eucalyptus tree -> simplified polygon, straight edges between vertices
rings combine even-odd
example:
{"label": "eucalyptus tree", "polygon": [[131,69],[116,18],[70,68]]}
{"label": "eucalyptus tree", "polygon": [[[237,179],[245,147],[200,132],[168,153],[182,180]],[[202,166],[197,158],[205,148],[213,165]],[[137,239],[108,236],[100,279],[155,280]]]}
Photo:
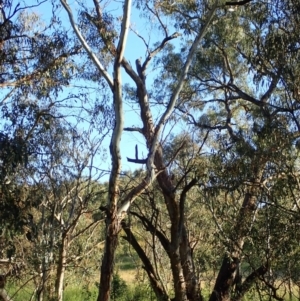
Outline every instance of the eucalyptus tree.
{"label": "eucalyptus tree", "polygon": [[[68,266],[75,265],[86,256],[92,252],[94,247],[99,243],[102,237],[91,237],[100,224],[101,220],[90,218],[98,208],[98,204],[101,199],[101,190],[97,182],[103,174],[96,171],[93,167],[92,161],[95,159],[102,141],[91,141],[89,136],[85,133],[81,136],[75,133],[73,129],[69,130],[56,126],[50,131],[49,144],[45,146],[43,160],[30,176],[26,173],[26,178],[36,183],[31,187],[36,191],[38,198],[35,205],[26,213],[33,217],[27,225],[30,235],[30,240],[36,251],[32,257],[37,273],[41,278],[36,277],[38,299],[42,300],[45,294],[56,300],[63,300],[64,281]],[[78,239],[90,231],[87,241],[81,248]],[[78,246],[73,248],[74,243]]]}
{"label": "eucalyptus tree", "polygon": [[[268,207],[277,206],[292,215],[298,216],[297,197],[286,198],[286,206],[280,207],[280,199],[286,196],[283,187],[291,187],[289,181],[282,181],[282,177],[290,178],[291,182],[298,181],[299,106],[298,97],[294,90],[297,83],[298,62],[299,58],[296,35],[299,30],[299,25],[296,9],[296,3],[276,1],[266,3],[253,1],[250,5],[237,7],[234,12],[220,12],[219,18],[203,40],[202,49],[196,54],[193,67],[188,76],[186,95],[182,94],[182,101],[178,107],[179,112],[184,112],[190,123],[199,128],[202,133],[208,132],[214,142],[207,145],[216,153],[210,157],[218,163],[209,171],[210,177],[205,186],[205,198],[215,203],[211,209],[220,230],[226,237],[226,251],[210,300],[241,299],[252,283],[260,280],[270,288],[272,297],[279,298],[277,287],[267,279],[278,260],[266,253],[282,248],[271,239],[275,237],[274,233],[265,236],[259,242],[265,245],[264,251],[256,245],[263,255],[255,265],[251,264],[251,272],[242,276],[239,274],[241,262],[246,261],[244,251],[244,244],[254,239],[255,219],[256,214],[270,219],[264,221],[266,228],[281,222],[274,216],[261,214],[274,210]],[[223,197],[230,195],[235,204],[239,204],[240,208],[232,215],[232,208],[224,211],[222,204],[216,201],[214,188],[227,193]],[[165,61],[172,82],[176,82],[177,73],[181,71],[172,61],[180,62],[180,55],[172,55],[166,54]],[[299,195],[297,184],[293,190],[293,195]],[[280,183],[282,191],[274,189]],[[161,81],[162,88],[167,88],[167,84]],[[228,233],[223,228],[224,224],[230,229]],[[259,205],[266,200],[268,205]],[[243,278],[244,282],[237,284]],[[292,235],[289,230],[287,236]]]}
{"label": "eucalyptus tree", "polygon": [[[78,53],[79,49],[68,39],[66,34],[60,32],[54,19],[47,25],[43,23],[37,14],[31,11],[39,8],[43,3],[39,1],[19,4],[12,1],[2,1],[0,9],[0,55],[1,121],[0,141],[1,145],[1,170],[0,177],[1,193],[9,192],[7,185],[20,166],[26,166],[30,156],[34,151],[38,152],[37,135],[51,126],[49,122],[51,116],[56,115],[54,107],[58,104],[53,99],[64,86],[68,85],[72,71],[66,67],[70,67],[70,56]],[[8,202],[1,202],[1,213],[5,217],[0,227],[3,229],[11,214],[18,215],[18,208],[12,200]]]}
{"label": "eucalyptus tree", "polygon": [[[297,94],[298,50],[297,38],[298,31],[297,2],[267,1],[181,1],[170,3],[166,1],[137,1],[134,6],[129,0],[124,2],[121,9],[93,0],[91,8],[81,3],[78,15],[66,0],[61,0],[75,34],[96,70],[100,80],[105,82],[104,89],[110,92],[114,114],[114,126],[110,142],[111,168],[107,206],[102,208],[106,215],[106,244],[101,269],[100,288],[98,300],[109,300],[117,241],[122,225],[128,239],[133,237],[124,219],[132,203],[156,182],[161,192],[170,225],[169,230],[160,231],[148,220],[136,214],[147,230],[154,234],[166,251],[173,279],[174,300],[203,300],[196,271],[185,208],[186,198],[196,184],[200,184],[199,195],[203,194],[211,203],[210,209],[216,224],[222,232],[219,215],[214,212],[214,204],[233,190],[236,207],[230,223],[226,227],[224,248],[225,252],[210,300],[240,299],[250,288],[249,283],[263,278],[270,269],[269,262],[260,261],[260,266],[254,266],[241,284],[237,285],[244,248],[254,228],[254,219],[261,200],[270,197],[266,190],[284,172],[287,177],[296,174],[296,147],[299,134],[299,103]],[[168,162],[164,143],[165,133],[172,131],[172,124],[176,131],[181,124],[192,132],[199,131],[198,150],[204,150],[208,153],[205,159],[197,161],[180,176],[174,181],[168,167],[177,154],[176,150]],[[121,158],[120,140],[125,130],[142,136],[148,152],[146,159],[139,156],[137,146],[129,162],[146,165],[145,175],[132,188],[121,192],[120,188]],[[149,259],[139,250],[152,286],[158,299],[167,300],[171,298],[166,291]],[[137,58],[134,69],[126,56],[126,42],[129,34],[137,35],[144,46],[145,60]],[[137,31],[130,19],[132,8],[144,18],[157,37],[154,46],[150,30],[150,40]],[[133,126],[125,118],[124,109],[125,103],[137,112],[138,120]],[[154,80],[150,83],[150,65],[157,69]],[[122,68],[125,72],[129,83],[123,84]],[[179,48],[174,39],[179,39],[181,44]],[[266,285],[272,284],[265,280]],[[218,199],[215,191],[219,192]]]}
{"label": "eucalyptus tree", "polygon": [[[68,130],[73,127],[75,137],[79,136],[84,130],[90,140],[96,131],[99,136],[100,141],[105,135],[105,128],[110,127],[109,120],[110,114],[104,103],[98,99],[97,103],[91,102],[90,97],[91,93],[97,94],[100,85],[93,85],[92,80],[88,73],[89,68],[85,66],[84,56],[80,56],[80,63],[75,63],[81,50],[81,46],[76,40],[69,37],[67,32],[62,28],[60,21],[56,18],[57,9],[45,1],[15,3],[11,1],[3,1],[0,6],[0,68],[1,108],[0,141],[1,146],[0,157],[0,164],[1,168],[0,181],[2,193],[7,190],[7,185],[17,172],[21,168],[36,160],[36,165],[41,160],[46,137],[52,128],[60,125],[60,121],[64,124],[69,124]],[[84,73],[86,82],[84,86],[78,79],[80,73]],[[14,212],[17,208],[6,211],[4,207],[9,204],[3,204],[2,213]],[[94,123],[93,129],[89,128],[90,123]],[[43,10],[48,10],[45,14]],[[105,115],[101,114],[105,111]]]}
{"label": "eucalyptus tree", "polygon": [[[175,194],[172,191],[172,185],[164,164],[162,147],[160,141],[162,131],[173,111],[183,86],[194,55],[201,40],[212,22],[215,12],[221,4],[217,1],[207,8],[200,7],[203,13],[203,26],[197,26],[190,50],[184,60],[184,64],[178,80],[169,98],[167,107],[163,109],[163,112],[158,121],[154,123],[154,117],[150,103],[151,99],[147,88],[146,71],[153,58],[167,46],[168,42],[178,37],[178,32],[171,34],[167,28],[162,22],[160,15],[164,13],[164,7],[156,3],[137,3],[137,7],[148,12],[147,18],[154,18],[162,30],[162,39],[153,47],[145,43],[146,57],[144,61],[136,60],[136,69],[135,71],[124,56],[127,38],[130,28],[130,22],[131,10],[133,5],[131,1],[125,1],[121,13],[121,24],[113,23],[113,17],[103,10],[98,1],[93,1],[94,7],[88,9],[84,8],[80,15],[83,21],[80,23],[76,22],[76,17],[72,9],[66,1],[62,0],[61,3],[64,7],[69,17],[70,22],[77,37],[95,65],[111,91],[115,113],[115,124],[112,135],[110,146],[112,165],[109,184],[108,204],[106,209],[107,221],[106,245],[101,267],[100,290],[98,300],[109,300],[114,258],[118,235],[121,229],[121,220],[135,198],[157,179],[165,193],[164,197],[172,220],[172,240],[170,244],[171,264],[173,271],[175,296],[176,300],[186,300],[186,294],[190,295],[195,299],[199,292],[197,290],[193,291],[196,287],[195,279],[188,275],[190,271],[183,269],[180,257],[178,232],[180,220],[178,206]],[[127,128],[126,130],[138,132],[144,137],[148,152],[146,161],[147,171],[145,177],[141,182],[122,198],[119,197],[118,179],[121,169],[120,140],[123,130],[124,119],[122,90],[123,90],[121,71],[123,67],[136,88],[137,107],[140,111],[140,121],[142,127]],[[89,35],[84,36],[84,28],[80,28],[82,24],[86,25],[87,21],[101,43],[95,46],[95,41],[88,41]],[[104,51],[99,51],[98,47],[102,47],[111,57],[111,64],[113,71],[112,77],[104,64]],[[137,162],[141,159],[136,157]]]}
{"label": "eucalyptus tree", "polygon": [[[11,183],[5,185],[11,193],[11,197],[18,208],[18,213],[15,217],[15,225],[18,225],[18,231],[9,236],[6,230],[2,235],[11,241],[5,244],[2,253],[6,251],[11,264],[19,264],[22,268],[22,272],[19,276],[25,284],[31,283],[34,290],[31,296],[41,300],[52,298],[62,301],[63,295],[64,280],[70,266],[76,266],[87,256],[91,256],[103,238],[94,235],[101,224],[101,219],[94,217],[101,201],[103,192],[98,182],[104,173],[93,167],[93,160],[99,160],[99,154],[102,140],[98,137],[91,138],[86,131],[79,135],[69,123],[54,118],[51,122],[52,127],[43,133],[38,135],[39,148],[30,157],[26,167],[19,167],[18,172],[10,176]],[[85,264],[84,269],[89,269],[91,263]],[[72,268],[72,273],[76,274],[76,269]]]}

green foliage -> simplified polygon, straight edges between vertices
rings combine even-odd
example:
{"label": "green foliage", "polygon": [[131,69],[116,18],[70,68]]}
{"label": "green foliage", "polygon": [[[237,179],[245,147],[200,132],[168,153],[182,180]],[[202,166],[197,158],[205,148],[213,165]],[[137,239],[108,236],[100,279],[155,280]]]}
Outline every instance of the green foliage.
{"label": "green foliage", "polygon": [[152,301],[156,300],[156,298],[152,290],[148,285],[143,284],[139,284],[137,285],[133,285],[131,286],[129,291],[123,300],[127,301],[131,301],[135,300],[140,301],[146,300],[148,301]]}
{"label": "green foliage", "polygon": [[113,275],[112,283],[111,298],[113,301],[122,300],[128,293],[128,288],[126,282],[120,277],[118,273],[117,273]]}

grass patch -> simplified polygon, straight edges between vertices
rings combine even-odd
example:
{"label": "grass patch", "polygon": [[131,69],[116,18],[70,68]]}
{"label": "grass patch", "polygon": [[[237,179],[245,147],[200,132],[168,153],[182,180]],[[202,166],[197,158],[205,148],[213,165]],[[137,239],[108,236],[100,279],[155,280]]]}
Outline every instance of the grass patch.
{"label": "grass patch", "polygon": [[64,301],[83,301],[81,300],[90,301],[95,301],[97,298],[98,293],[98,289],[95,287],[69,287],[65,289],[64,294]]}
{"label": "grass patch", "polygon": [[[96,301],[98,294],[98,290],[96,286],[92,287],[82,286],[69,286],[64,290],[63,297],[63,301]],[[15,283],[10,283],[6,285],[6,290],[9,296],[14,301],[24,301],[31,300],[34,290],[31,285],[23,286],[22,288],[18,287]],[[44,301],[48,301],[48,298],[44,297]],[[36,300],[36,296],[34,296],[32,300]]]}
{"label": "grass patch", "polygon": [[34,293],[34,288],[30,285],[25,285],[21,287],[20,286],[18,283],[12,282],[8,282],[5,288],[8,295],[12,300],[17,301],[21,301],[30,300],[30,299]]}

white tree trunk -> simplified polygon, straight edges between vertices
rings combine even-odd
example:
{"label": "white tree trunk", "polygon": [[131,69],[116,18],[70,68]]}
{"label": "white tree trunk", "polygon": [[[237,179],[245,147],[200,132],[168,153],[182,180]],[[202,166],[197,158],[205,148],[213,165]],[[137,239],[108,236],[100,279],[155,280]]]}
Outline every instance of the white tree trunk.
{"label": "white tree trunk", "polygon": [[0,300],[7,301],[13,301],[13,299],[11,299],[4,288],[2,289],[0,289]]}
{"label": "white tree trunk", "polygon": [[68,238],[65,234],[62,239],[62,243],[61,247],[59,251],[59,259],[57,267],[56,281],[55,286],[55,290],[56,300],[59,301],[63,301],[64,281],[64,279],[66,267],[67,253],[69,245],[68,240]]}

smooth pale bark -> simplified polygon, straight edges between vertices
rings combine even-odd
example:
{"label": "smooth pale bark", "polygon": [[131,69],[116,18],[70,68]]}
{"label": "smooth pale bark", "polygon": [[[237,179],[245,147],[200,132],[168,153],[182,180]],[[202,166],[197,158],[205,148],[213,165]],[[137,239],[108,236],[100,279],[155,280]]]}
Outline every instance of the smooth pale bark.
{"label": "smooth pale bark", "polygon": [[121,221],[117,214],[117,206],[119,198],[119,185],[118,181],[121,169],[120,141],[123,130],[124,116],[123,108],[122,89],[121,64],[124,54],[129,27],[129,23],[131,10],[131,0],[127,0],[124,4],[124,11],[120,36],[114,64],[114,79],[112,91],[113,93],[115,120],[115,125],[112,136],[110,146],[110,151],[112,164],[112,168],[109,181],[109,187],[106,224],[106,234],[105,249],[101,267],[100,283],[98,301],[109,301],[110,299],[111,285],[114,266],[115,253],[118,242],[118,234],[120,230],[120,223]]}
{"label": "smooth pale bark", "polygon": [[63,300],[64,282],[64,278],[65,274],[67,257],[67,253],[69,245],[68,236],[64,233],[62,237],[61,245],[59,251],[59,257],[57,265],[57,271],[55,285],[55,291],[56,299],[57,301],[61,301]]}
{"label": "smooth pale bark", "polygon": [[7,301],[13,301],[13,299],[11,299],[4,288],[2,289],[0,289],[0,300]]}
{"label": "smooth pale bark", "polygon": [[[119,198],[118,189],[118,180],[121,168],[120,142],[123,129],[124,117],[123,109],[121,71],[121,62],[122,62],[125,49],[129,26],[129,22],[131,6],[131,0],[124,1],[124,11],[120,36],[118,46],[115,53],[113,80],[95,54],[91,49],[78,28],[74,20],[73,14],[69,6],[65,0],[61,0],[61,2],[68,14],[70,22],[76,35],[93,62],[105,79],[111,89],[113,96],[113,101],[115,116],[115,125],[112,136],[110,146],[110,151],[112,164],[112,168],[110,176],[109,185],[108,201],[106,213],[106,235],[104,255],[102,260],[100,282],[98,301],[108,301],[110,298],[111,282],[113,273],[115,252],[118,240],[118,234],[120,230],[120,220],[117,214],[117,206]],[[98,2],[95,0],[94,3],[98,17],[101,17],[101,10]]]}

